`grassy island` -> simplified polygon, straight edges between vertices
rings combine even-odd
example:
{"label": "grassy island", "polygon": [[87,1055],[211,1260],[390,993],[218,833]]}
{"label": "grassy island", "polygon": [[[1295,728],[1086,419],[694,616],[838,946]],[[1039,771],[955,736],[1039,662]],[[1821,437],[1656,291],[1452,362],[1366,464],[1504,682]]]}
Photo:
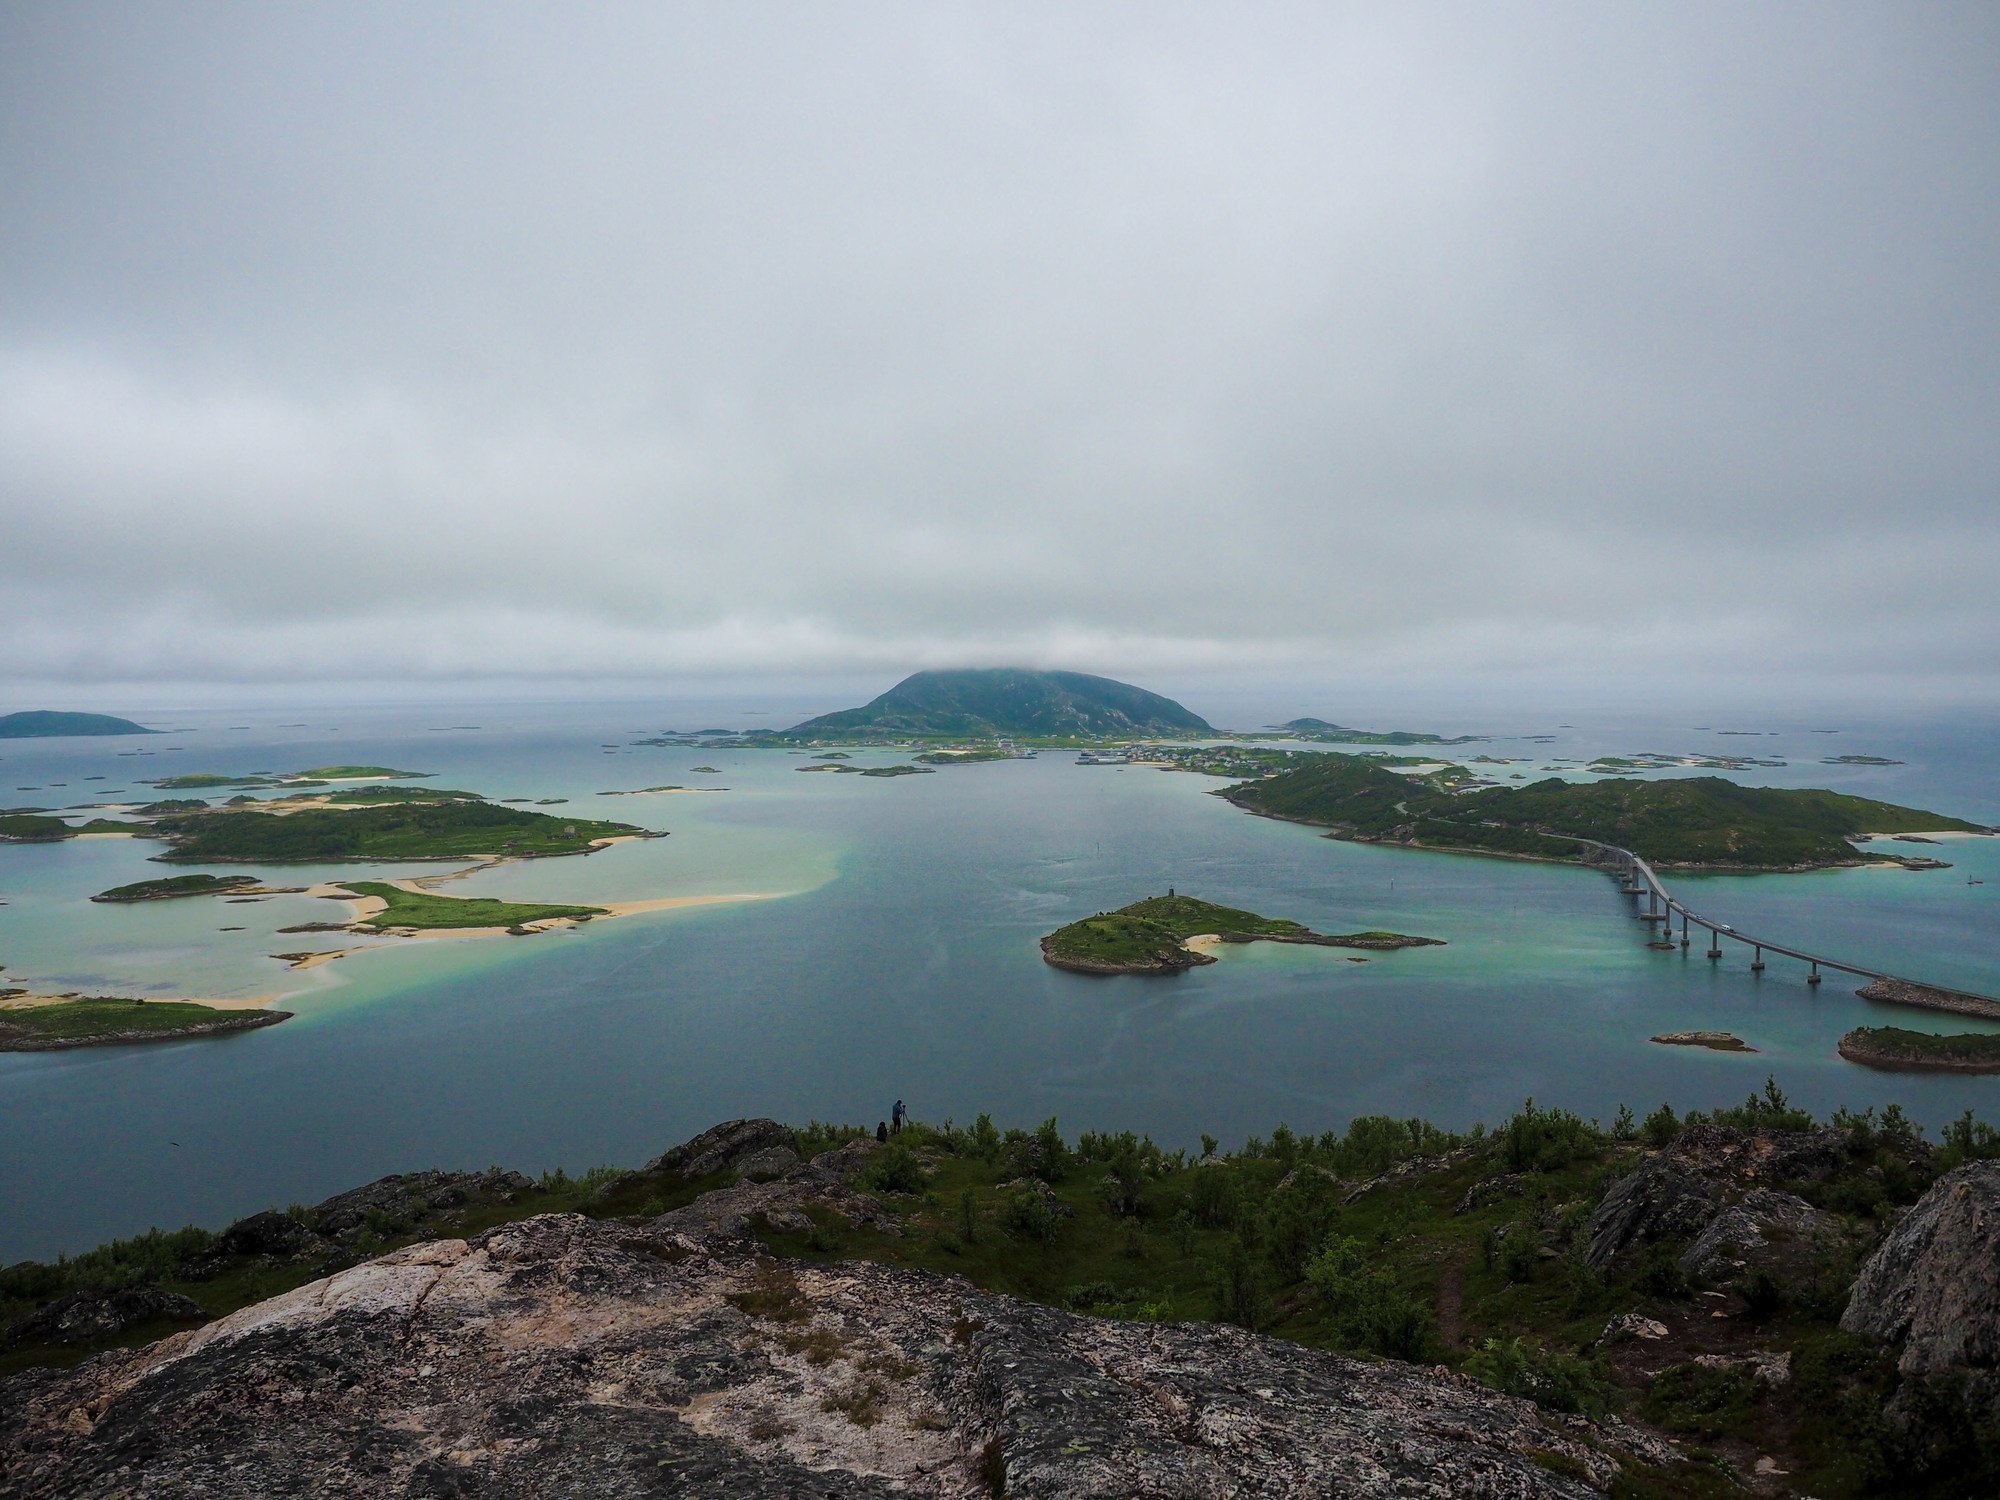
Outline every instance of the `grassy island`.
{"label": "grassy island", "polygon": [[91,997],[0,1007],[0,1051],[34,1051],[178,1039],[251,1030],[288,1020],[292,1013],[266,1009],[223,1009],[187,1001],[162,1001],[109,997]]}
{"label": "grassy island", "polygon": [[2000,1072],[2000,1033],[1931,1034],[1892,1027],[1854,1029],[1842,1037],[1837,1049],[1843,1058],[1863,1065],[1889,1070],[1949,1071],[1987,1073]]}
{"label": "grassy island", "polygon": [[1401,746],[1424,745],[1459,745],[1483,741],[1485,736],[1446,737],[1435,733],[1402,731],[1379,732],[1359,730],[1311,717],[1287,721],[1280,730],[1302,739],[1340,743]]}
{"label": "grassy island", "polygon": [[1045,936],[1040,942],[1044,960],[1053,966],[1090,974],[1167,974],[1214,962],[1213,956],[1185,946],[1187,939],[1209,934],[1230,943],[1265,941],[1376,950],[1441,945],[1441,941],[1376,930],[1337,935],[1319,934],[1301,924],[1169,893],[1073,923]]}
{"label": "grassy island", "polygon": [[416,772],[375,765],[335,765],[307,769],[293,773],[282,779],[290,781],[306,779],[329,780],[394,779],[398,780],[425,779],[434,774]]}
{"label": "grassy island", "polygon": [[1745,787],[1714,776],[1651,783],[1616,780],[1581,785],[1552,778],[1515,788],[1497,787],[1456,792],[1391,772],[1361,757],[1325,755],[1270,777],[1223,790],[1229,801],[1259,814],[1329,827],[1336,838],[1579,863],[1587,852],[1573,838],[1593,839],[1633,849],[1650,861],[1668,867],[1748,871],[1793,871],[1887,861],[1855,849],[1849,841],[1866,833],[1986,830],[1958,818],[1823,790]]}
{"label": "grassy island", "polygon": [[259,884],[254,876],[218,876],[210,874],[193,874],[138,882],[113,888],[89,898],[95,903],[129,903],[229,893]]}
{"label": "grassy island", "polygon": [[406,771],[380,766],[356,765],[334,765],[281,774],[261,773],[232,774],[199,772],[182,774],[156,779],[147,784],[163,790],[317,786],[331,780],[401,780],[426,779],[432,774]]}
{"label": "grassy island", "polygon": [[863,767],[842,763],[818,762],[794,768],[801,772],[827,772],[875,777],[893,777],[934,773],[931,767],[908,764]]}
{"label": "grassy island", "polygon": [[357,919],[356,927],[449,930],[522,927],[535,923],[557,920],[581,921],[608,914],[604,907],[518,903],[491,899],[451,897],[423,892],[414,892],[386,882],[346,882],[340,887],[358,897],[381,899],[385,909]]}
{"label": "grassy island", "polygon": [[588,853],[610,838],[660,836],[628,824],[557,816],[498,805],[460,794],[435,801],[372,803],[343,808],[311,807],[284,815],[245,807],[175,815],[158,819],[151,827],[172,846],[158,859],[183,862],[272,863],[453,859],[481,856],[542,857]]}
{"label": "grassy island", "polygon": [[10,813],[0,815],[0,843],[50,843],[93,833],[111,833],[130,834],[143,831],[130,824],[101,819],[93,819],[81,825],[71,825],[58,816]]}

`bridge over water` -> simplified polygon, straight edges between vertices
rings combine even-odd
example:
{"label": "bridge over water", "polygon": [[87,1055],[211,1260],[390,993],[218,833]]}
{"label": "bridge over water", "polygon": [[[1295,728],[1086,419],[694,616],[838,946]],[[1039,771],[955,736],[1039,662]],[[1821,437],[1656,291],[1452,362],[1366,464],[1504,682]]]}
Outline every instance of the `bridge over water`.
{"label": "bridge over water", "polygon": [[1729,924],[1695,912],[1671,893],[1652,866],[1635,851],[1588,838],[1573,839],[1609,857],[1612,873],[1622,881],[1621,891],[1637,905],[1643,896],[1647,909],[1635,912],[1641,922],[1662,924],[1656,946],[1674,946],[1673,925],[1677,915],[1681,924],[1678,947],[1686,951],[1691,945],[1691,929],[1700,928],[1708,934],[1707,958],[1717,962],[1724,957],[1722,942],[1727,938],[1752,948],[1751,972],[1763,973],[1766,952],[1808,963],[1807,985],[1817,987],[1823,980],[1822,969],[1862,977],[1882,991],[1867,998],[2000,1019],[2000,999],[1905,978],[1744,933]]}

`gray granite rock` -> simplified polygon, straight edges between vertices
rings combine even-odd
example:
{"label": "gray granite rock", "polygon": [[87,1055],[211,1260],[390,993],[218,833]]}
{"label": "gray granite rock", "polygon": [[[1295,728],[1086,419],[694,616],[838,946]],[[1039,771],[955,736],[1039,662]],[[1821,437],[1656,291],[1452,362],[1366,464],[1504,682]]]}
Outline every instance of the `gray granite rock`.
{"label": "gray granite rock", "polygon": [[0,1383],[0,1493],[23,1500],[101,1497],[395,1496],[472,1497],[977,1497],[1004,1491],[1019,1500],[1231,1497],[1588,1497],[1633,1459],[1670,1463],[1672,1450],[1628,1428],[1553,1415],[1438,1370],[1349,1360],[1219,1325],[1106,1322],[982,1293],[957,1279],[859,1262],[826,1266],[776,1262],[744,1240],[551,1215],[395,1252],[141,1350],[107,1354],[71,1371],[34,1370]]}
{"label": "gray granite rock", "polygon": [[1907,1214],[1862,1267],[1840,1325],[1845,1329],[1903,1343],[1899,1366],[1907,1374],[1924,1375],[1964,1371],[1992,1388],[2000,1371],[2000,1161],[1978,1161],[1943,1175]]}

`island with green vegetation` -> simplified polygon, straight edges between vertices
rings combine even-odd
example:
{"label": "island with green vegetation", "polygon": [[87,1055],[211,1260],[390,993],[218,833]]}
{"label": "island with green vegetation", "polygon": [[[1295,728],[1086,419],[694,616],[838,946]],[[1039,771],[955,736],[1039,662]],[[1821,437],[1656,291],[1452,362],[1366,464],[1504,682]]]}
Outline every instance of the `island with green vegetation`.
{"label": "island with green vegetation", "polygon": [[312,780],[402,780],[426,779],[435,774],[404,770],[376,765],[334,765],[306,769],[289,774],[280,779],[287,781]]}
{"label": "island with green vegetation", "polygon": [[1447,737],[1432,733],[1401,731],[1378,732],[1353,729],[1316,718],[1307,717],[1289,721],[1278,727],[1283,731],[1297,738],[1338,743],[1383,745],[1392,746],[1437,745],[1453,746],[1481,742],[1488,736]]}
{"label": "island with green vegetation", "polygon": [[28,738],[151,735],[161,733],[120,717],[91,713],[48,711],[18,711],[0,716],[0,739]]}
{"label": "island with green vegetation", "polygon": [[97,903],[131,903],[232,893],[260,884],[255,876],[219,876],[211,874],[192,874],[137,882],[112,888],[91,897]]}
{"label": "island with green vegetation", "polygon": [[380,766],[338,765],[285,773],[256,772],[236,774],[204,772],[185,773],[156,779],[143,783],[161,790],[185,790],[227,788],[253,788],[316,787],[333,780],[403,780],[424,779],[434,774],[400,770]]}
{"label": "island with green vegetation", "polygon": [[969,764],[1030,758],[1031,752],[1009,746],[942,747],[913,757],[920,763],[938,766]]}
{"label": "island with green vegetation", "polygon": [[1521,786],[1451,791],[1385,769],[1363,758],[1328,754],[1267,778],[1221,789],[1231,803],[1262,815],[1328,827],[1332,837],[1421,848],[1572,862],[1589,862],[1588,839],[1628,848],[1658,866],[1727,871],[1798,871],[1899,860],[1855,849],[1851,841],[1866,834],[1925,831],[1987,832],[1982,826],[1949,816],[1823,790],[1745,787],[1717,777],[1683,778],[1654,783],[1612,779],[1584,785],[1551,778]]}
{"label": "island with green vegetation", "polygon": [[233,1033],[267,1027],[291,1018],[291,1012],[261,1008],[224,1009],[192,1002],[111,997],[80,997],[0,1006],[0,1051],[41,1051],[103,1045],[176,1040]]}
{"label": "island with green vegetation", "polygon": [[473,857],[546,857],[589,853],[615,839],[665,836],[628,824],[559,816],[499,805],[460,792],[434,801],[308,807],[285,814],[249,807],[218,809],[165,816],[149,825],[154,835],[169,840],[169,850],[155,857],[163,861],[195,863],[277,863],[461,859]]}
{"label": "island with green vegetation", "polygon": [[141,826],[104,819],[93,819],[79,825],[72,825],[59,816],[14,812],[0,813],[0,843],[52,843],[85,835],[107,833],[129,835],[145,831]]}
{"label": "island with green vegetation", "polygon": [[1135,686],[1083,673],[1010,669],[975,669],[917,672],[863,706],[810,719],[768,738],[796,742],[1027,739],[1064,742],[1158,737],[1184,738],[1214,734],[1212,726],[1177,702]]}
{"label": "island with green vegetation", "polygon": [[795,767],[798,772],[819,772],[858,775],[869,777],[895,777],[935,773],[931,766],[908,764],[895,764],[884,766],[861,766],[838,762],[817,761],[811,764]]}
{"label": "island with green vegetation", "polygon": [[1441,946],[1443,941],[1376,930],[1337,935],[1320,934],[1294,921],[1264,917],[1246,910],[1226,907],[1171,892],[1072,923],[1041,938],[1040,946],[1045,963],[1084,974],[1169,974],[1217,961],[1213,956],[1187,946],[1187,939],[1211,935],[1226,944],[1262,941],[1382,951],[1424,946]]}
{"label": "island with green vegetation", "polygon": [[1845,754],[1836,756],[1823,758],[1821,763],[1831,765],[1852,765],[1882,767],[1902,765],[1902,761],[1874,755],[1862,754]]}
{"label": "island with green vegetation", "polygon": [[1862,1065],[1893,1071],[1943,1071],[2000,1074],[2000,1033],[1962,1033],[1943,1035],[1891,1027],[1864,1027],[1847,1032],[1837,1045],[1841,1057]]}
{"label": "island with green vegetation", "polygon": [[470,929],[524,929],[533,924],[555,921],[581,922],[609,914],[606,907],[523,903],[481,898],[463,898],[413,891],[385,882],[357,881],[340,883],[339,888],[365,901],[380,900],[384,908],[355,918],[355,929],[461,930]]}

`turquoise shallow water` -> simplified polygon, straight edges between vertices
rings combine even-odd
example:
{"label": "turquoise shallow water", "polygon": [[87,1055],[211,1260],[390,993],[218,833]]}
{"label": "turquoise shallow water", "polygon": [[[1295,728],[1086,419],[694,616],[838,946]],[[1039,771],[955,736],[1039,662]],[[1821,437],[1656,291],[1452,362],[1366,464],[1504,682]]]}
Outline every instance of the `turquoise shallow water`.
{"label": "turquoise shallow water", "polygon": [[[1705,1106],[1741,1099],[1770,1073],[1813,1110],[1898,1101],[1933,1126],[1968,1106],[1994,1118],[2000,1080],[1875,1074],[1837,1059],[1840,1032],[1866,1022],[1957,1029],[1941,1018],[1868,1006],[1837,982],[1812,995],[1796,966],[1652,953],[1608,879],[1581,870],[1351,846],[1233,810],[1199,776],[1078,766],[1060,754],[892,780],[798,773],[796,755],[627,747],[633,731],[693,720],[657,706],[433,715],[346,712],[301,730],[229,729],[239,718],[191,716],[189,734],[155,741],[68,741],[0,746],[0,802],[59,806],[175,770],[277,770],[335,761],[401,764],[494,796],[568,796],[570,809],[672,831],[670,838],[484,872],[450,888],[462,894],[598,901],[756,891],[779,899],[644,915],[539,938],[403,942],[299,976],[266,955],[351,940],[275,936],[275,928],[340,913],[307,897],[93,907],[89,893],[158,872],[137,840],[0,849],[0,960],[12,981],[127,994],[255,995],[307,983],[286,1025],[222,1041],[0,1057],[0,1259],[72,1250],[155,1223],[212,1222],[418,1166],[628,1164],[729,1115],[878,1119],[900,1095],[922,1116],[1136,1128],[1168,1141],[1338,1126],[1357,1112],[1422,1113],[1452,1126],[1499,1118],[1529,1095],[1607,1118],[1619,1104]],[[2000,994],[2000,839],[1938,849],[1957,868],[1925,874],[1870,870],[1677,882],[1697,910],[1895,970]],[[1449,946],[1349,962],[1341,951],[1252,945],[1173,980],[1083,979],[1042,965],[1034,941],[1054,924],[1168,887],[1336,930],[1381,925],[1446,938]],[[1659,725],[1580,728],[1550,746],[1495,742],[1491,753],[1574,756],[1705,747],[1813,757],[1840,749],[1906,758],[1903,768],[1789,767],[1739,778],[1824,785],[1998,821],[1992,726],[1960,724],[1730,743]],[[1744,1057],[1650,1045],[1655,1031],[1733,1029],[1761,1051]],[[729,787],[721,795],[596,798],[596,792],[671,782]],[[300,884],[326,871],[282,870],[273,883]],[[482,730],[433,734],[426,724],[477,723]]]}

